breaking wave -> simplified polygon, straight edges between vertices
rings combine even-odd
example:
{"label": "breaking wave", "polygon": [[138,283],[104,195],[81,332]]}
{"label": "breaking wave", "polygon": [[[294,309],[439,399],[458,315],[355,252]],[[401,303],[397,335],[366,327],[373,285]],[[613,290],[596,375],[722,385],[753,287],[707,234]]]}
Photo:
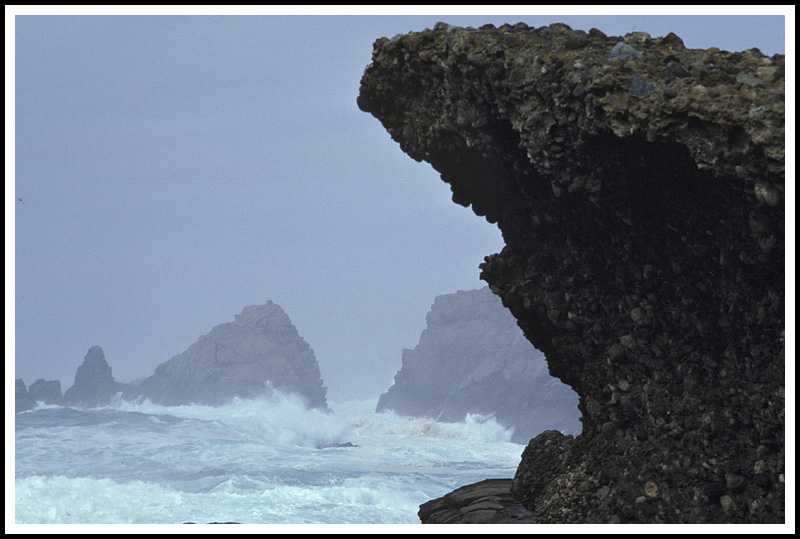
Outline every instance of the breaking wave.
{"label": "breaking wave", "polygon": [[463,485],[492,477],[513,477],[523,446],[509,442],[512,433],[488,417],[470,416],[461,423],[439,423],[430,419],[401,417],[391,412],[375,413],[375,400],[332,403],[330,412],[306,409],[297,397],[277,393],[261,399],[235,400],[221,407],[191,406],[164,407],[147,402],[87,410],[47,406],[16,416],[15,523],[163,523],[230,521],[249,523],[418,523],[418,505]]}

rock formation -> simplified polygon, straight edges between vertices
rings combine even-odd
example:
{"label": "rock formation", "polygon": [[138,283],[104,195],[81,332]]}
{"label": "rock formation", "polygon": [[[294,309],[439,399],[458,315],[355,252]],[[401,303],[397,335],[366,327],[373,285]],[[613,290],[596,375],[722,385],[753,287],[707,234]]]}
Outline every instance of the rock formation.
{"label": "rock formation", "polygon": [[65,391],[63,398],[63,405],[81,408],[89,408],[106,406],[110,404],[113,396],[122,390],[124,386],[114,381],[112,369],[107,363],[103,352],[100,346],[94,345],[88,351],[83,362],[77,369],[74,385]]}
{"label": "rock formation", "polygon": [[784,55],[767,57],[757,51],[688,50],[675,34],[657,39],[640,32],[612,38],[595,29],[586,32],[558,24],[536,29],[521,24],[473,29],[437,24],[434,29],[378,40],[361,83],[358,107],[376,116],[411,158],[428,161],[452,187],[454,201],[497,223],[507,244],[501,253],[487,257],[481,275],[517,319],[527,338],[545,354],[551,372],[579,393],[583,430],[575,439],[551,432],[530,441],[511,489],[541,523],[570,522],[777,523],[785,521],[784,446],[784,328],[785,288]]}
{"label": "rock formation", "polygon": [[478,290],[464,291],[436,297],[431,310],[426,316],[427,324],[416,349],[403,351],[401,370],[396,374],[394,385],[378,400],[377,411],[390,409],[403,415],[428,417],[445,422],[462,421],[468,413],[488,415],[504,426],[514,429],[512,441],[525,444],[535,435],[545,430],[554,429],[576,434],[580,431],[577,395],[567,386],[549,375],[543,355],[526,340],[512,315],[488,287]]}
{"label": "rock formation", "polygon": [[459,488],[443,497],[432,500],[421,505],[418,515],[423,524],[478,523],[485,524],[535,523],[534,514],[511,495],[511,479],[488,479],[477,483]]}
{"label": "rock formation", "polygon": [[36,407],[36,401],[29,393],[22,378],[17,378],[15,381],[15,413],[18,413],[31,410]]}
{"label": "rock formation", "polygon": [[326,392],[313,351],[305,340],[301,337],[285,312],[277,305],[270,301],[265,305],[245,307],[233,322],[220,324],[182,353],[159,365],[153,374],[122,395],[126,400],[141,396],[155,403],[165,405],[199,404],[215,406],[225,403],[235,397],[250,398],[267,394],[271,388],[300,396],[308,407],[327,409]]}
{"label": "rock formation", "polygon": [[63,396],[61,390],[61,384],[59,380],[55,380],[47,381],[43,379],[37,379],[30,387],[28,390],[32,398],[39,402],[50,405],[61,405],[63,402]]}

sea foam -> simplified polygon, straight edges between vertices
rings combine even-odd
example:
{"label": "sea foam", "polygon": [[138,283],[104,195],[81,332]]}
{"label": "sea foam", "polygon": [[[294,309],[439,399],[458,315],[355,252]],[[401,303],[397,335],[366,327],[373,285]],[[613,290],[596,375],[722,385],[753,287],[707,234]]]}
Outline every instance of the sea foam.
{"label": "sea foam", "polygon": [[312,523],[419,523],[416,513],[420,504],[461,486],[491,477],[513,477],[523,447],[509,442],[511,433],[488,417],[471,416],[461,423],[438,423],[430,419],[401,417],[389,412],[375,413],[375,400],[331,403],[331,412],[305,409],[300,400],[277,393],[266,399],[236,400],[222,407],[193,406],[161,407],[148,402],[87,410],[47,407],[16,416],[15,522],[20,523],[166,523],[226,521],[285,524]]}

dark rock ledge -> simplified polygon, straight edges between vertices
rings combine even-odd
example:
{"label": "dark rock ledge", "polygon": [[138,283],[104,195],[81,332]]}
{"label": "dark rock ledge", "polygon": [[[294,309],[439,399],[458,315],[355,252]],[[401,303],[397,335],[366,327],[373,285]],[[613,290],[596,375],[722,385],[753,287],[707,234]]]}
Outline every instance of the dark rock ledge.
{"label": "dark rock ledge", "polygon": [[535,29],[522,24],[461,29],[440,23],[431,30],[378,39],[362,80],[357,106],[377,117],[409,157],[429,162],[451,186],[454,200],[499,226],[506,244],[501,253],[487,257],[481,275],[517,320],[527,339],[545,354],[550,372],[579,393],[583,430],[574,440],[552,435],[532,439],[519,466],[511,492],[543,523],[781,523],[785,521],[785,350],[785,169],[784,55],[766,56],[757,51],[688,50],[674,33],[658,39],[641,32],[612,38],[595,29],[585,32],[560,24]]}
{"label": "dark rock ledge", "polygon": [[511,495],[511,479],[488,479],[477,483],[459,488],[443,497],[432,500],[421,505],[418,514],[423,524],[478,523],[486,524],[529,523],[534,523],[533,513]]}
{"label": "dark rock ledge", "polygon": [[[210,522],[206,524],[242,524],[238,522],[218,522],[214,521],[216,522]],[[185,522],[182,524],[197,524],[194,522]]]}

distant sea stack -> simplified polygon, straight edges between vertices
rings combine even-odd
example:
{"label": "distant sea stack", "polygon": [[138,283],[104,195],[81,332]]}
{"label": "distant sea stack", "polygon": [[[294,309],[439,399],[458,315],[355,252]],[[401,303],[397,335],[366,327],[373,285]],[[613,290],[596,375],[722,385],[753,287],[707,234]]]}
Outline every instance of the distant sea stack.
{"label": "distant sea stack", "polygon": [[196,404],[218,406],[236,397],[247,398],[262,396],[269,391],[268,387],[301,397],[308,408],[327,409],[326,392],[313,350],[299,334],[286,313],[275,303],[269,301],[264,305],[244,307],[242,313],[235,316],[235,321],[218,325],[183,352],[158,366],[153,374],[122,395],[127,399],[141,397],[162,405]]}
{"label": "distant sea stack", "polygon": [[47,381],[43,379],[38,379],[27,389],[22,379],[15,379],[15,410],[17,413],[34,409],[38,403],[53,405],[63,405],[63,397],[61,391],[60,381],[56,380],[51,381]]}
{"label": "distant sea stack", "polygon": [[48,381],[43,379],[37,379],[29,388],[28,390],[32,398],[39,402],[49,405],[63,405],[63,397],[61,389],[61,384],[59,380],[52,380]]}
{"label": "distant sea stack", "polygon": [[422,333],[417,348],[403,351],[401,370],[396,374],[394,385],[378,399],[377,412],[389,409],[402,415],[425,416],[445,422],[463,421],[468,413],[491,416],[499,423],[514,430],[512,441],[526,443],[541,431],[553,429],[576,435],[580,430],[577,393],[549,375],[543,354],[534,348],[524,336],[513,317],[496,295],[486,287],[478,290],[463,291],[436,297],[431,310],[426,316],[427,327]]}
{"label": "distant sea stack", "polygon": [[22,379],[18,377],[15,381],[15,413],[18,413],[33,410],[36,406],[36,401],[30,394]]}
{"label": "distant sea stack", "polygon": [[100,346],[94,345],[88,351],[83,362],[77,369],[74,385],[65,392],[63,398],[63,405],[81,408],[89,408],[106,406],[110,404],[113,396],[122,390],[123,384],[116,383],[112,375],[112,369],[106,361],[103,351]]}
{"label": "distant sea stack", "polygon": [[545,354],[550,372],[578,392],[584,430],[575,439],[551,432],[540,434],[527,447],[511,490],[540,523],[781,523],[785,521],[785,55],[766,56],[756,49],[736,53],[686,48],[678,36],[653,37],[641,31],[617,37],[557,24],[535,29],[524,24],[459,28],[440,23],[432,29],[378,40],[361,82],[357,105],[377,118],[412,159],[429,162],[451,187],[454,199],[500,227],[506,246],[482,264],[482,276],[518,321],[526,337]]}

